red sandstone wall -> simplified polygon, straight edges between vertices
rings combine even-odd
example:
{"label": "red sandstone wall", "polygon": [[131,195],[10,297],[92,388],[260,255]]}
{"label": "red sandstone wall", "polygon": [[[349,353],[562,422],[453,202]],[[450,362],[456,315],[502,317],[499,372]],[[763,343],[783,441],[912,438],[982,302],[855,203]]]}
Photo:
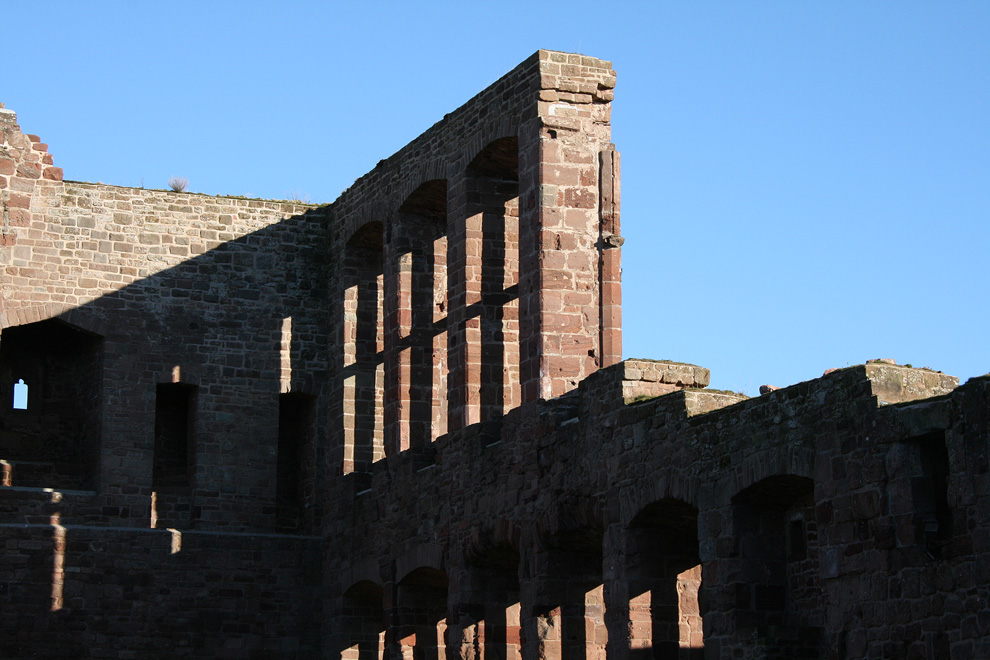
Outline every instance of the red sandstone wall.
{"label": "red sandstone wall", "polygon": [[[48,145],[41,142],[39,136],[23,134],[18,126],[16,114],[0,103],[0,210],[3,214],[0,229],[0,246],[6,247],[16,244],[15,228],[27,227],[31,220],[30,202],[33,191],[39,183],[62,180],[62,169],[54,166],[52,155],[48,153]],[[4,311],[2,304],[3,299],[0,292],[0,312]]]}
{"label": "red sandstone wall", "polygon": [[[934,372],[882,365],[859,366],[748,401],[722,393],[688,390],[623,405],[633,381],[665,365],[632,362],[601,371],[582,385],[580,408],[561,400],[543,410],[511,414],[495,444],[479,426],[440,440],[427,466],[411,457],[375,471],[371,489],[353,497],[353,507],[328,529],[355,529],[349,541],[341,537],[332,591],[347,589],[357,577],[379,579],[388,600],[403,597],[396,587],[415,566],[431,566],[447,575],[448,644],[474,648],[480,620],[520,601],[523,614],[521,635],[536,658],[566,653],[576,629],[596,631],[600,615],[571,587],[604,585],[604,618],[610,652],[621,658],[651,646],[650,627],[629,628],[629,604],[642,584],[652,585],[655,611],[679,593],[670,578],[701,561],[701,604],[707,652],[717,657],[736,648],[773,657],[881,657],[906,657],[932,646],[941,657],[979,657],[987,652],[988,631],[978,622],[978,602],[989,595],[985,581],[975,578],[990,548],[983,542],[990,504],[985,442],[990,390],[984,378],[951,393],[955,379]],[[944,548],[938,559],[927,553],[920,501],[929,487],[918,443],[934,434],[944,439],[949,460],[945,516],[954,531],[929,547]],[[695,615],[673,603],[672,640],[693,638],[681,629]],[[659,379],[685,384],[690,365],[670,365]],[[378,576],[356,558],[377,557]]]}
{"label": "red sandstone wall", "polygon": [[0,628],[4,635],[3,657],[140,658],[318,658],[321,606],[319,587],[319,553],[318,540],[258,535],[219,535],[210,533],[87,527],[18,526],[0,524],[5,551],[0,571]]}
{"label": "red sandstone wall", "polygon": [[[624,658],[648,654],[697,659],[698,614],[703,618],[707,657],[990,657],[986,568],[990,550],[990,469],[987,462],[990,385],[984,377],[961,387],[942,373],[876,364],[853,367],[755,399],[706,390],[708,371],[691,365],[632,361],[595,371],[618,356],[618,161],[606,134],[613,75],[607,62],[543,50],[360,180],[330,209],[73,183],[30,176],[42,155],[4,113],[3,186],[1,346],[46,351],[23,335],[34,324],[85,353],[80,365],[56,354],[41,365],[90,386],[52,393],[54,403],[104,402],[81,438],[98,449],[85,488],[60,489],[57,481],[72,476],[42,461],[3,462],[0,529],[6,562],[0,570],[0,630],[27,649],[112,657],[118,650],[142,657],[379,657],[462,656],[520,658]],[[185,492],[155,489],[158,386],[196,387],[191,432],[195,468]],[[322,548],[306,535],[267,535],[284,521],[278,497],[280,439],[287,428],[315,439],[294,458],[307,504],[291,531],[322,530]],[[345,385],[362,350],[367,358],[366,455],[346,451],[347,421],[359,415]],[[494,361],[483,350],[518,331],[518,377],[507,349]],[[21,451],[8,432],[37,422],[5,411],[0,442]],[[348,268],[364,279],[365,305],[343,285]],[[15,485],[23,475],[56,481],[53,490]],[[361,349],[347,327],[368,320]],[[374,253],[367,269],[348,248]],[[433,394],[449,389],[445,408]],[[429,335],[443,321],[444,339]]]}
{"label": "red sandstone wall", "polygon": [[[280,394],[289,392],[313,396],[313,410],[320,410],[326,366],[325,268],[316,257],[324,235],[323,210],[295,203],[226,198],[27,177],[44,169],[19,165],[3,182],[4,243],[0,250],[1,327],[13,347],[13,329],[56,318],[99,343],[93,350],[99,365],[86,375],[100,391],[90,474],[70,480],[34,475],[30,459],[14,466],[11,485],[89,488],[97,493],[86,520],[105,524],[150,525],[157,383],[179,383],[196,388],[189,450],[196,456],[189,488],[181,494],[157,493],[156,507],[162,526],[239,530],[270,530],[274,527]],[[302,454],[306,525],[313,525],[317,464],[315,437],[326,422],[320,413]],[[5,162],[30,164],[44,153],[9,121],[4,126]],[[0,389],[5,399],[11,394],[6,381]]]}
{"label": "red sandstone wall", "polygon": [[[316,443],[325,426],[325,270],[316,257],[324,235],[324,212],[303,204],[222,198],[64,181],[37,137],[22,135],[12,112],[0,110],[0,212],[0,346],[3,350],[0,427],[3,486],[0,490],[0,547],[5,548],[0,578],[0,625],[5,641],[1,655],[85,657],[315,657],[319,651],[320,553],[315,537],[228,533],[314,530],[323,450]],[[190,442],[193,470],[187,486],[177,490],[154,484],[157,385],[174,383],[196,388]],[[27,411],[10,410],[11,376],[27,371],[32,404]],[[288,467],[279,460],[281,425],[307,437]],[[298,506],[290,512],[278,497],[281,481],[291,481]],[[303,424],[279,414],[285,406],[297,416],[310,395],[313,419]],[[81,401],[92,407],[84,414],[66,408]],[[82,362],[61,357],[66,352],[86,356]],[[84,383],[63,393],[67,381]]]}
{"label": "red sandstone wall", "polygon": [[[420,446],[447,432],[475,423],[496,421],[519,403],[562,395],[603,364],[612,364],[621,354],[619,295],[617,156],[610,144],[610,103],[616,78],[609,62],[576,55],[540,51],[360,179],[335,202],[331,211],[330,255],[348,254],[348,244],[377,226],[383,305],[378,317],[384,319],[382,374],[384,407],[367,424],[384,428],[383,447],[370,450],[375,455]],[[344,261],[332,260],[331,314],[341,334],[329,357],[336,375],[333,419],[344,420],[354,413],[348,368],[360,330],[347,323],[354,301],[348,298]],[[353,451],[344,428],[335,428],[331,443],[341,453],[331,458],[344,472],[353,470]],[[417,417],[417,392],[440,392],[443,399]],[[414,300],[427,298],[438,313],[420,323]],[[423,217],[438,218],[438,235],[426,237],[419,226]],[[417,264],[428,258],[434,274],[415,286]],[[426,346],[416,326],[434,333],[434,342]],[[432,240],[443,240],[442,255],[433,252]],[[415,362],[419,349],[429,354],[422,366]]]}

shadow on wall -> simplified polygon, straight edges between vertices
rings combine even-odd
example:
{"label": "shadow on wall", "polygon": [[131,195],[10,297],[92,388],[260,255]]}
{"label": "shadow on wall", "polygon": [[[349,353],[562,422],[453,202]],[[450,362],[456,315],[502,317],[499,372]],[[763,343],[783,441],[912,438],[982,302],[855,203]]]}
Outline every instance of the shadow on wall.
{"label": "shadow on wall", "polygon": [[[276,517],[279,531],[313,530],[318,455],[316,439],[327,427],[317,413],[325,393],[328,335],[325,209],[313,209],[233,240],[76,307],[47,303],[23,304],[37,287],[8,288],[4,293],[8,316],[43,320],[3,329],[0,339],[0,457],[5,463],[5,485],[98,491],[103,502],[122,506],[120,524],[148,526],[147,508],[153,492],[157,501],[150,526],[187,528],[193,526],[270,530]],[[72,281],[57,287],[43,282],[52,301],[57,290],[72,290]],[[15,386],[19,404],[26,387],[26,406],[15,406]]]}
{"label": "shadow on wall", "polygon": [[[0,332],[0,455],[5,488],[2,499],[7,560],[0,574],[0,619],[15,657],[39,652],[82,658],[90,652],[83,629],[92,631],[94,610],[118,612],[103,623],[99,633],[118,639],[141,658],[172,657],[184,647],[207,657],[220,657],[234,629],[242,637],[245,658],[293,645],[300,655],[315,654],[320,644],[319,549],[310,538],[271,536],[266,532],[315,533],[319,526],[317,492],[325,458],[316,440],[326,433],[325,409],[328,335],[325,209],[315,209],[259,229],[72,308],[54,302],[65,291],[78,293],[94,261],[58,274],[60,285],[40,280],[50,272],[39,267],[38,281],[21,287],[4,286],[5,317],[22,321]],[[26,408],[14,408],[14,386],[28,386]],[[106,258],[123,262],[147,244],[134,239],[129,255],[110,253]],[[244,532],[235,543],[225,534],[188,533],[187,530]],[[43,288],[49,301],[26,303]],[[261,612],[257,617],[245,616],[241,605]],[[147,268],[154,268],[156,255],[147,254]],[[39,261],[51,253],[32,250]],[[112,283],[108,277],[87,290]],[[250,570],[250,584],[239,578]]]}

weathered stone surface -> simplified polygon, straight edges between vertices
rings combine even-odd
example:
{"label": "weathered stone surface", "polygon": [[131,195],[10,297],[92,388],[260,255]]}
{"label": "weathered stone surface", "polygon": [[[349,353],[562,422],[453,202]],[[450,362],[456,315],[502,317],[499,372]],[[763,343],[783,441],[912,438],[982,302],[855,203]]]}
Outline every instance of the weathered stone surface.
{"label": "weathered stone surface", "polygon": [[[837,657],[990,657],[990,629],[981,614],[990,595],[990,467],[987,450],[990,377],[966,383],[938,372],[875,360],[756,397],[708,390],[709,370],[673,361],[621,360],[620,157],[610,141],[609,108],[616,77],[608,61],[541,50],[362,178],[328,207],[67,182],[40,138],[22,134],[15,115],[0,104],[0,402],[0,628],[10,657],[561,658],[700,657]],[[9,407],[18,380],[30,387],[26,410]]]}

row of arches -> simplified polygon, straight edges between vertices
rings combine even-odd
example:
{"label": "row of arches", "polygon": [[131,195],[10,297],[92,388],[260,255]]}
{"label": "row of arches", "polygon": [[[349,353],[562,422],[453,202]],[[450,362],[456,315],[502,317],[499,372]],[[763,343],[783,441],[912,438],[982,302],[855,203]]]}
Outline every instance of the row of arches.
{"label": "row of arches", "polygon": [[812,479],[791,475],[775,475],[740,491],[717,516],[724,527],[716,537],[699,539],[699,512],[695,506],[677,499],[664,498],[644,506],[627,524],[604,528],[588,525],[533,538],[530,542],[492,544],[466,552],[457,566],[419,566],[387,582],[366,576],[345,587],[338,606],[337,646],[341,659],[354,660],[468,658],[474,660],[513,660],[519,658],[559,658],[563,660],[601,660],[613,658],[693,660],[704,657],[706,642],[726,644],[744,638],[758,641],[767,658],[818,658],[823,622],[822,599],[818,576],[818,542]]}
{"label": "row of arches", "polygon": [[519,150],[516,136],[494,140],[477,155],[457,179],[433,179],[420,184],[389,217],[372,219],[355,228],[345,244],[341,270],[341,300],[343,309],[342,394],[343,402],[344,472],[369,472],[371,464],[389,454],[427,445],[448,432],[478,422],[497,423],[504,414],[521,403],[519,301]]}

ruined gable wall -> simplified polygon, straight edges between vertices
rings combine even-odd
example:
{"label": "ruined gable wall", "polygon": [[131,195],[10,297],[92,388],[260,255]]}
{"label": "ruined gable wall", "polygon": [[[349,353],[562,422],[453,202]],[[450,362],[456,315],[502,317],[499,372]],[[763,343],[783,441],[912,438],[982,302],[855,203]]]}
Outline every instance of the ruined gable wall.
{"label": "ruined gable wall", "polygon": [[[485,419],[485,384],[494,379],[486,370],[502,371],[486,364],[480,345],[486,341],[475,310],[485,303],[487,251],[507,253],[506,263],[498,265],[513,301],[505,310],[504,342],[496,338],[509,366],[500,407],[507,411],[523,402],[552,397],[573,389],[585,375],[620,358],[617,248],[613,258],[603,259],[601,172],[602,153],[614,154],[610,146],[610,103],[616,78],[609,62],[571,54],[541,50],[359,179],[332,206],[330,254],[346,254],[348,239],[369,223],[383,223],[383,275],[386,301],[401,297],[387,289],[402,277],[397,264],[411,230],[401,209],[426,184],[439,183],[445,220],[443,230],[445,269],[439,324],[446,324],[450,380],[435,385],[449,399],[434,436]],[[498,184],[486,179],[476,160],[498,143],[510,144],[519,158],[498,175]],[[331,295],[332,324],[341,333],[347,328],[343,288]],[[610,231],[618,232],[618,192],[609,186]],[[505,246],[499,245],[489,224],[495,215],[505,216]],[[330,356],[332,365],[347,364],[344,348],[351,338],[341,336]],[[501,186],[514,201],[492,206],[489,193]],[[385,364],[385,381],[409,366]],[[393,400],[408,398],[400,382],[387,397]],[[331,282],[342,283],[340,261],[334,261]],[[610,284],[608,301],[600,299],[603,278]],[[333,446],[343,446],[341,429],[335,431]],[[334,463],[345,464],[345,457],[334,456]],[[607,326],[608,341],[600,339]],[[344,419],[337,410],[331,416]]]}
{"label": "ruined gable wall", "polygon": [[[0,322],[6,329],[55,318],[101,338],[102,373],[101,450],[89,481],[98,494],[85,519],[105,524],[149,524],[157,383],[182,383],[196,388],[194,441],[195,467],[192,491],[173,505],[159,500],[163,523],[238,530],[273,529],[280,392],[311,395],[318,411],[326,368],[325,268],[321,258],[325,224],[323,209],[292,202],[268,202],[37,178],[28,186],[16,176],[8,177],[21,192],[4,194],[5,233],[0,278],[4,299]],[[8,152],[26,161],[39,152],[9,121],[4,132]],[[306,457],[311,475],[305,487],[312,521],[317,457],[314,432]],[[59,487],[57,483],[20,483]]]}
{"label": "ruined gable wall", "polygon": [[[53,165],[53,157],[48,151],[48,145],[41,143],[39,136],[23,134],[18,126],[16,114],[0,103],[0,248],[8,248],[16,243],[17,229],[27,227],[31,221],[30,208],[32,194],[36,186],[43,181],[62,181],[62,170]],[[4,311],[4,291],[0,288],[0,314]]]}
{"label": "ruined gable wall", "polygon": [[[0,208],[4,214],[0,250],[0,344],[16,357],[23,341],[69,327],[60,337],[84,337],[98,365],[86,373],[58,373],[58,380],[92,377],[99,437],[83,491],[39,451],[10,461],[11,438],[24,428],[23,418],[43,413],[10,411],[10,383],[0,383],[4,412],[0,432],[4,483],[0,490],[0,545],[6,549],[0,576],[0,626],[10,654],[103,657],[137,653],[141,657],[243,657],[245,653],[289,657],[316,657],[319,647],[321,553],[317,537],[303,535],[318,525],[316,498],[322,453],[315,443],[324,428],[326,326],[323,210],[305,204],[227,198],[64,181],[39,139],[21,134],[12,112],[2,112],[3,149],[0,153]],[[175,383],[195,388],[192,439],[195,469],[187,488],[169,491],[153,484],[157,385]],[[277,500],[280,395],[284,393],[310,395],[315,421],[295,474],[303,499],[289,528]],[[41,369],[45,382],[31,382],[31,401],[40,401],[53,376]]]}

